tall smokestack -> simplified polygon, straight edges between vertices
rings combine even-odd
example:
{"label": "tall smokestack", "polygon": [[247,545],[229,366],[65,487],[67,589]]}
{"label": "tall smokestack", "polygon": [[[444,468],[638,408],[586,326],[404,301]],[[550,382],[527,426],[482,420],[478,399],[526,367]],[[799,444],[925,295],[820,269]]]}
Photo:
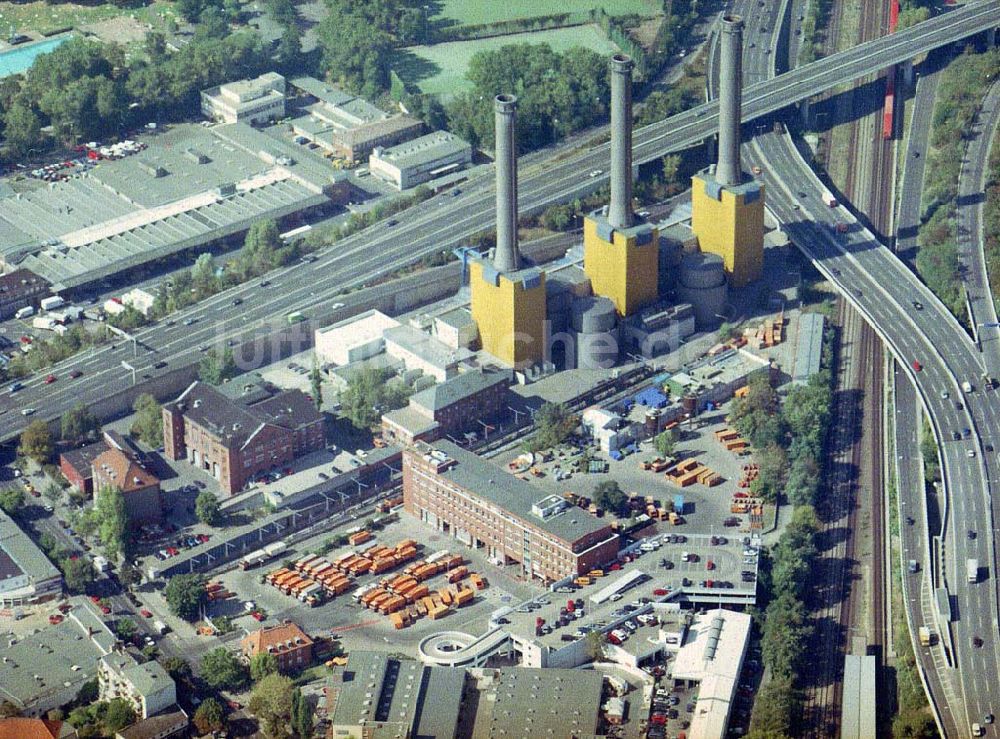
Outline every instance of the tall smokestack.
{"label": "tall smokestack", "polygon": [[610,204],[608,218],[610,225],[616,228],[627,228],[633,225],[632,198],[632,72],[634,64],[629,56],[622,54],[614,54],[610,60],[611,80],[611,147]]}
{"label": "tall smokestack", "polygon": [[499,271],[506,272],[516,271],[521,268],[517,237],[517,182],[515,128],[517,98],[513,95],[502,94],[495,97],[495,157],[496,179],[496,246],[494,254],[494,265]]}
{"label": "tall smokestack", "polygon": [[721,20],[718,162],[715,177],[718,182],[725,186],[738,186],[741,181],[740,143],[742,65],[742,33],[744,25],[740,16],[726,14]]}

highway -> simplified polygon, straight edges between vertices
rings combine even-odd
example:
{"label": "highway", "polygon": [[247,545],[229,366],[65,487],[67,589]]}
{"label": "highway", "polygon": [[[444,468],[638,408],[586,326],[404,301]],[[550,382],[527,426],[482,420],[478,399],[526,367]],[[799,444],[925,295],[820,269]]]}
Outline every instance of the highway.
{"label": "highway", "polygon": [[984,196],[990,150],[1000,118],[1000,78],[989,87],[970,131],[966,132],[967,141],[965,155],[961,163],[956,214],[960,264],[968,300],[970,319],[974,327],[974,335],[982,347],[987,367],[992,374],[1000,373],[1000,328],[986,268],[983,223]]}

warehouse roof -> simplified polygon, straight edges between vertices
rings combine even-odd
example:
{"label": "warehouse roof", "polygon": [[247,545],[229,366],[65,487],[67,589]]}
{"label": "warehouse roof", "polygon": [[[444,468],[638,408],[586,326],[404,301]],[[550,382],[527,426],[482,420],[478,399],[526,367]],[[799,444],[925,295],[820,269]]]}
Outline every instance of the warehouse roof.
{"label": "warehouse roof", "polygon": [[494,682],[486,688],[487,699],[478,701],[482,716],[477,717],[477,735],[485,737],[557,737],[595,735],[597,730],[603,683],[603,677],[600,672],[562,669],[501,668],[495,671]]}
{"label": "warehouse roof", "polygon": [[457,463],[440,474],[468,491],[482,497],[533,526],[540,528],[567,542],[573,542],[586,535],[608,528],[608,523],[574,506],[569,506],[560,512],[543,519],[532,511],[536,504],[549,497],[548,493],[513,475],[493,463],[478,456],[447,440],[439,440],[425,446],[442,452]]}
{"label": "warehouse roof", "polygon": [[38,547],[5,512],[0,511],[0,591],[4,590],[5,581],[23,576],[29,577],[32,583],[44,581],[60,577],[60,572]]}
{"label": "warehouse roof", "polygon": [[[471,356],[471,352],[465,348],[453,349],[429,334],[411,326],[405,324],[385,329],[383,335],[387,345],[394,345],[400,349],[410,353],[434,367],[443,368],[453,367],[459,362]],[[393,354],[392,347],[388,346],[388,354]]]}
{"label": "warehouse roof", "polygon": [[805,313],[800,316],[794,366],[793,381],[798,382],[805,382],[811,376],[819,372],[821,367],[822,351],[825,316],[819,313]]}
{"label": "warehouse roof", "polygon": [[20,707],[29,706],[37,702],[45,703],[67,690],[67,682],[70,688],[81,685],[89,679],[96,677],[98,661],[115,641],[107,627],[84,605],[77,605],[66,620],[56,626],[48,626],[24,638],[5,637],[3,653],[7,659],[0,664],[0,701],[8,700]]}
{"label": "warehouse roof", "polygon": [[383,414],[382,418],[395,425],[406,430],[412,436],[423,435],[438,428],[440,424],[419,410],[411,406],[406,406]]}
{"label": "warehouse roof", "polygon": [[356,147],[376,141],[382,137],[391,135],[411,130],[416,130],[422,127],[422,122],[407,116],[398,115],[392,117],[363,124],[353,128],[334,132],[334,139],[346,147]]}
{"label": "warehouse roof", "polygon": [[51,282],[57,289],[78,286],[167,255],[242,231],[261,217],[281,217],[327,201],[326,188],[346,175],[336,173],[323,158],[240,123],[207,128],[180,124],[161,134],[144,150],[115,161],[103,161],[96,167],[62,182],[0,200],[0,256],[15,261]]}
{"label": "warehouse roof", "polygon": [[373,154],[377,159],[393,165],[401,170],[416,167],[464,152],[468,152],[471,157],[471,145],[454,134],[444,131],[436,131],[381,150],[377,155]]}
{"label": "warehouse roof", "polygon": [[489,371],[477,371],[465,372],[413,395],[410,400],[411,405],[417,406],[432,413],[451,406],[488,388],[502,384],[508,387],[513,379],[511,370]]}
{"label": "warehouse roof", "polygon": [[338,671],[338,678],[329,688],[332,726],[365,726],[366,735],[372,739],[405,736],[429,738],[454,735],[458,721],[465,670],[453,668],[429,667],[415,660],[391,658],[388,654],[356,650],[351,652],[346,666]]}

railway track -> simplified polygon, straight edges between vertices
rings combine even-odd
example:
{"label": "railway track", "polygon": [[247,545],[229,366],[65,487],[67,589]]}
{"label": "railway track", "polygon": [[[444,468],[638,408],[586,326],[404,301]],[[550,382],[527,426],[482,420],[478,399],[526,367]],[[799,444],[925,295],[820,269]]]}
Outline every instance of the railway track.
{"label": "railway track", "polygon": [[[874,331],[848,307],[840,306],[842,352],[835,393],[835,437],[827,468],[831,479],[829,503],[821,513],[826,535],[843,540],[823,554],[837,563],[828,563],[827,596],[819,600],[814,614],[820,657],[807,690],[802,736],[836,736],[839,732],[842,701],[843,656],[852,652],[853,637],[859,637],[865,651],[877,655],[880,697],[890,695],[890,686],[885,684],[885,658],[890,645],[886,562],[883,555],[887,526],[883,495],[881,390],[882,386],[882,347]],[[849,97],[852,121],[848,139],[848,176],[843,186],[846,198],[867,215],[877,233],[891,233],[891,189],[884,186],[893,172],[894,146],[882,138],[880,104],[861,95],[883,98],[884,84],[862,86]],[[858,43],[880,34],[888,10],[882,3],[862,3]],[[833,23],[844,16],[843,2],[836,3],[832,16]],[[879,700],[881,726],[889,719],[884,700]],[[836,34],[832,34],[827,43],[836,44]]]}

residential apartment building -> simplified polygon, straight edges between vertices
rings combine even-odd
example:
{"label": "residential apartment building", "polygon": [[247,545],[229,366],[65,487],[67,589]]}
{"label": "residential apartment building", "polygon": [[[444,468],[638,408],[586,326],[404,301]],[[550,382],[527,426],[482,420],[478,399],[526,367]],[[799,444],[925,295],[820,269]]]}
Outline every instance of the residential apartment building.
{"label": "residential apartment building", "polygon": [[179,707],[172,711],[141,720],[130,726],[120,730],[115,735],[115,739],[169,739],[176,736],[184,736],[189,723],[188,715]]}
{"label": "residential apartment building", "polygon": [[94,495],[99,496],[102,490],[111,489],[122,491],[129,524],[135,526],[161,521],[162,515],[162,505],[160,481],[132,451],[112,446],[97,456],[91,464]]}
{"label": "residential apartment building", "polygon": [[607,519],[601,519],[567,503],[563,498],[543,491],[449,441],[440,440],[430,443],[420,442],[403,452],[403,485],[405,510],[415,518],[473,548],[484,549],[490,560],[500,565],[518,565],[521,576],[548,582],[587,572],[613,559],[619,551],[619,539]]}
{"label": "residential apartment building", "polygon": [[31,307],[38,309],[41,300],[51,294],[51,286],[49,282],[27,269],[17,269],[9,273],[0,275],[0,320],[9,318],[22,308]]}
{"label": "residential apartment building", "polygon": [[74,488],[88,495],[93,495],[93,470],[92,465],[95,459],[109,449],[106,441],[102,440],[74,449],[59,454],[59,467],[61,472]]}
{"label": "residential apartment building", "polygon": [[429,441],[446,436],[458,437],[464,433],[474,433],[482,430],[478,422],[491,420],[502,414],[506,406],[508,389],[512,381],[512,372],[508,370],[477,370],[464,373],[412,395],[408,407],[388,412],[382,416],[382,433],[385,440],[409,446],[416,441]]}
{"label": "residential apartment building", "polygon": [[300,670],[310,665],[313,658],[313,640],[296,624],[290,621],[277,626],[261,628],[243,638],[241,645],[243,655],[249,661],[258,654],[267,653],[274,655],[280,672]]}
{"label": "residential apartment building", "polygon": [[209,385],[195,381],[176,400],[163,406],[164,440],[165,455],[172,460],[185,459],[210,473],[219,483],[223,491],[233,494],[242,490],[259,473],[287,464],[299,456],[324,448],[325,440],[323,419],[308,397],[298,390],[271,393],[255,390],[234,398]]}
{"label": "residential apartment building", "polygon": [[146,719],[176,705],[176,688],[173,680],[156,660],[140,663],[125,652],[117,649],[102,656],[98,666],[99,697],[102,702],[117,698],[123,698],[129,701],[140,719]]}
{"label": "residential apartment building", "polygon": [[285,100],[286,82],[283,76],[272,71],[253,79],[236,81],[201,91],[201,105],[203,115],[207,118],[228,123],[261,123],[282,118],[285,113]]}

